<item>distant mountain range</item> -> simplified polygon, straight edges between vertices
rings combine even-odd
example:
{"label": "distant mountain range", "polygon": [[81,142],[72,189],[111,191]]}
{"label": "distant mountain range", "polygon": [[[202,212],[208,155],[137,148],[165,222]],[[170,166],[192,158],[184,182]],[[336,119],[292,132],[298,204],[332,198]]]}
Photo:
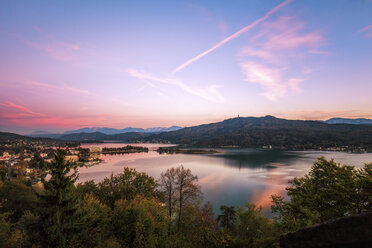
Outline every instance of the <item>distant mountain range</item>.
{"label": "distant mountain range", "polygon": [[99,127],[83,128],[75,130],[67,131],[63,133],[52,133],[44,131],[36,131],[27,136],[34,137],[59,138],[66,139],[62,137],[71,134],[87,133],[86,134],[92,133],[96,133],[98,132],[103,134],[110,135],[135,132],[146,133],[159,133],[164,132],[175,131],[180,129],[183,127],[176,126],[172,126],[170,127],[157,127],[144,129],[142,128],[134,128],[130,127],[121,129],[110,128],[106,127]]}
{"label": "distant mountain range", "polygon": [[106,134],[99,132],[94,132],[90,133],[82,132],[83,133],[78,133],[66,134],[59,137],[60,140],[71,141],[112,141],[133,142],[138,141],[140,140],[151,135],[152,133],[131,132],[116,134]]}
{"label": "distant mountain range", "polygon": [[116,134],[133,132],[152,133],[156,133],[174,131],[181,129],[183,127],[176,126],[172,126],[170,127],[157,127],[144,129],[142,128],[134,128],[130,127],[121,129],[110,128],[104,127],[100,127],[84,128],[71,131],[67,131],[63,133],[65,134],[80,133],[84,132],[87,133],[99,132],[110,135],[111,134]]}
{"label": "distant mountain range", "polygon": [[[282,149],[302,150],[307,149],[316,149],[334,147],[343,147],[366,148],[372,150],[372,125],[368,125],[368,119],[358,119],[354,120],[338,118],[334,118],[327,121],[315,121],[289,120],[277,118],[273,116],[267,116],[263,117],[241,117],[229,119],[219,122],[184,128],[177,127],[148,129],[128,128],[122,129],[100,128],[89,128],[76,130],[60,134],[45,134],[39,132],[38,137],[50,137],[66,141],[106,141],[141,142],[155,142],[179,144],[203,147],[236,146],[247,147],[270,147]],[[343,124],[344,120],[354,124]],[[12,137],[7,134],[7,139]]]}
{"label": "distant mountain range", "polygon": [[372,125],[372,119],[359,118],[357,119],[339,118],[332,118],[326,121],[325,122],[329,124],[346,124],[363,125]]}

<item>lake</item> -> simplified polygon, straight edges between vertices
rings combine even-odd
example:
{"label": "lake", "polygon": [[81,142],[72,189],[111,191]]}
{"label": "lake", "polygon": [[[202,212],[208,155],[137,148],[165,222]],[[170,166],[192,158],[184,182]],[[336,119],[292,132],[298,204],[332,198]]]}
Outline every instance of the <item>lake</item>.
{"label": "lake", "polygon": [[[155,150],[161,146],[171,146],[162,144],[129,144],[133,146],[144,146],[149,148],[149,153],[140,153],[109,155],[102,155],[103,161],[95,166],[79,168],[79,181],[95,180],[96,183],[113,174],[122,172],[124,167],[134,168],[138,171],[145,172],[156,179],[169,168],[181,165],[191,170],[193,174],[197,175],[203,192],[205,201],[210,201],[216,210],[222,205],[243,205],[248,202],[263,206],[267,214],[271,204],[270,195],[275,194],[285,195],[285,188],[288,184],[288,180],[297,177],[302,176],[307,173],[316,159],[323,156],[329,159],[334,158],[336,162],[361,167],[366,163],[372,163],[372,153],[365,153],[357,154],[342,152],[304,151],[297,152],[242,148],[215,149],[221,153],[206,155],[184,154],[158,154]],[[87,148],[92,146],[109,147],[122,147],[128,145],[121,143],[100,143],[98,144],[83,144],[82,147]]]}

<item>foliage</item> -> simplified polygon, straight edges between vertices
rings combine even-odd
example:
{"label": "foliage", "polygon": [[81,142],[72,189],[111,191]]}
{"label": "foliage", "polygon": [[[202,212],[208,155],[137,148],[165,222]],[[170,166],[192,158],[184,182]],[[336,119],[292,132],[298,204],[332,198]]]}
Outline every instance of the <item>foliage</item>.
{"label": "foliage", "polygon": [[278,214],[277,220],[284,231],[291,231],[340,217],[363,212],[371,209],[372,180],[371,165],[366,165],[363,169],[357,170],[352,166],[342,165],[336,163],[332,160],[328,161],[323,157],[315,162],[309,173],[302,177],[290,180],[290,187],[287,188],[287,193],[290,199],[289,201],[285,201],[283,197],[276,195],[272,196],[273,202],[272,211]]}
{"label": "foliage", "polygon": [[36,203],[37,205],[38,200],[35,193],[32,188],[28,187],[20,181],[15,181],[7,180],[4,182],[0,183],[0,213],[9,213],[9,220],[13,223],[17,222],[22,216],[26,211],[30,211],[36,208]]}
{"label": "foliage", "polygon": [[[53,162],[47,165],[47,171],[42,177],[42,182],[45,189],[43,193],[39,194],[40,202],[39,206],[35,212],[36,225],[39,227],[36,239],[41,246],[52,247],[67,247],[71,245],[75,235],[77,232],[76,214],[78,207],[78,199],[74,191],[74,183],[77,179],[76,164],[64,160],[65,155],[65,151],[59,150],[55,153],[55,158]],[[33,231],[38,229],[30,225],[27,226]],[[50,178],[46,178],[48,175]]]}
{"label": "foliage", "polygon": [[76,212],[75,216],[76,220],[76,224],[78,231],[74,237],[73,243],[75,247],[95,247],[102,243],[111,237],[110,228],[111,215],[110,208],[96,199],[91,195],[86,194],[83,198],[80,203],[80,205]]}
{"label": "foliage", "polygon": [[200,204],[202,197],[202,193],[200,187],[197,183],[198,179],[197,176],[193,175],[190,169],[186,169],[181,165],[180,167],[168,169],[165,173],[161,173],[160,188],[161,188],[165,198],[165,204],[167,205],[169,217],[172,218],[173,209],[177,208],[176,209],[177,213],[177,228],[179,231],[182,227],[184,219],[183,216],[183,211],[185,207],[190,205],[193,206]]}
{"label": "foliage", "polygon": [[260,147],[270,145],[275,148],[297,150],[326,148],[333,147],[348,147],[348,149],[357,148],[372,148],[372,126],[360,125],[344,125],[346,124],[331,125],[318,121],[312,121],[290,120],[276,118],[272,116],[266,116],[264,117],[241,117],[229,119],[220,122],[185,128],[172,132],[166,132],[152,135],[143,139],[145,141],[170,142],[174,144],[183,144],[195,146],[206,147],[229,146],[233,145],[245,147]]}
{"label": "foliage", "polygon": [[221,227],[228,232],[232,232],[234,229],[237,217],[237,214],[234,206],[227,206],[221,205],[220,208],[221,213],[218,217],[218,222],[219,222]]}
{"label": "foliage", "polygon": [[177,198],[176,197],[176,186],[175,184],[176,172],[175,168],[169,168],[165,173],[161,173],[161,174],[159,182],[160,189],[161,189],[164,195],[165,201],[165,203],[168,209],[168,212],[169,218],[172,218],[174,210],[175,210],[175,206]]}
{"label": "foliage", "polygon": [[165,247],[167,244],[167,215],[165,210],[155,198],[149,199],[142,196],[138,196],[130,201],[122,199],[116,202],[113,212],[112,222],[113,231],[116,237],[122,245],[124,247]]}
{"label": "foliage", "polygon": [[9,245],[10,241],[9,237],[11,236],[11,223],[7,221],[8,214],[6,213],[2,213],[4,214],[0,214],[0,247],[6,247]]}
{"label": "foliage", "polygon": [[280,234],[275,225],[273,220],[264,216],[261,212],[263,208],[257,207],[253,204],[246,204],[246,208],[239,207],[237,215],[238,215],[238,220],[235,231],[234,242],[234,247],[255,247],[259,248],[264,247],[275,247]]}
{"label": "foliage", "polygon": [[276,213],[275,218],[268,218],[263,215],[262,208],[249,203],[245,207],[221,206],[218,218],[214,215],[212,203],[202,204],[202,196],[197,176],[193,175],[190,170],[183,167],[171,168],[162,174],[158,182],[148,175],[126,167],[122,173],[110,176],[97,185],[93,180],[75,185],[77,178],[76,165],[64,160],[65,151],[57,151],[53,164],[44,163],[43,186],[38,192],[18,179],[0,181],[0,247],[109,247],[113,248],[128,247],[278,247],[279,236],[284,232],[292,231],[342,216],[371,211],[372,205],[372,164],[367,164],[361,169],[343,165],[321,158],[316,161],[308,174],[300,178],[294,178],[287,189],[288,201],[283,197],[274,195],[272,210]]}
{"label": "foliage", "polygon": [[137,195],[141,195],[148,198],[154,197],[158,194],[156,181],[145,173],[138,172],[134,169],[124,168],[123,173],[116,175],[111,175],[110,178],[106,178],[101,182],[97,186],[95,194],[102,202],[113,208],[116,201],[121,199],[130,200],[134,199]]}
{"label": "foliage", "polygon": [[0,181],[5,181],[7,179],[8,169],[6,165],[2,163],[0,163]]}

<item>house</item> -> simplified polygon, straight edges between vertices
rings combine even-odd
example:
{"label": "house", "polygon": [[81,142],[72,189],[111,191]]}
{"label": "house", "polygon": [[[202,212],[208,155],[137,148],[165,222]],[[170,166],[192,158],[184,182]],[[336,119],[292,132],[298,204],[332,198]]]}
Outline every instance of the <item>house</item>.
{"label": "house", "polygon": [[90,147],[89,149],[90,153],[102,153],[102,147]]}
{"label": "house", "polygon": [[66,155],[65,157],[65,161],[74,162],[78,162],[79,160],[79,156],[75,155]]}

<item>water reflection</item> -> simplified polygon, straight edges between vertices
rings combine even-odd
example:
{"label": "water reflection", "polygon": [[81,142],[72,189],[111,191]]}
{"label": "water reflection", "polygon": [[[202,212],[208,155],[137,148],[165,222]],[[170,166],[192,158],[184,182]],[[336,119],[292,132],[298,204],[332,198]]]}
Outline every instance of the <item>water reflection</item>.
{"label": "water reflection", "polygon": [[226,150],[222,153],[214,156],[229,160],[228,161],[227,165],[240,168],[248,167],[251,168],[265,168],[269,169],[273,168],[293,162],[301,157],[301,154],[292,152],[286,152],[275,150],[248,149],[235,149],[233,150]]}
{"label": "water reflection", "polygon": [[[336,152],[320,152],[316,151],[298,152],[286,152],[271,150],[243,149],[222,149],[220,154],[206,155],[174,154],[159,154],[155,151],[159,144],[135,144],[149,147],[149,153],[142,153],[107,155],[102,156],[103,162],[93,167],[79,169],[80,175],[79,181],[95,180],[99,182],[112,173],[116,174],[122,172],[124,167],[134,168],[158,179],[161,173],[172,167],[183,165],[197,175],[204,194],[205,201],[210,201],[218,212],[219,205],[243,205],[248,202],[263,206],[268,214],[271,203],[270,195],[275,194],[285,195],[285,188],[288,184],[288,180],[303,175],[307,172],[318,157],[324,156],[328,159],[333,158],[338,162],[361,167],[365,163],[372,162],[372,154],[355,154]],[[105,144],[96,145],[111,147],[125,146],[126,144]],[[94,143],[85,146],[94,146]]]}

